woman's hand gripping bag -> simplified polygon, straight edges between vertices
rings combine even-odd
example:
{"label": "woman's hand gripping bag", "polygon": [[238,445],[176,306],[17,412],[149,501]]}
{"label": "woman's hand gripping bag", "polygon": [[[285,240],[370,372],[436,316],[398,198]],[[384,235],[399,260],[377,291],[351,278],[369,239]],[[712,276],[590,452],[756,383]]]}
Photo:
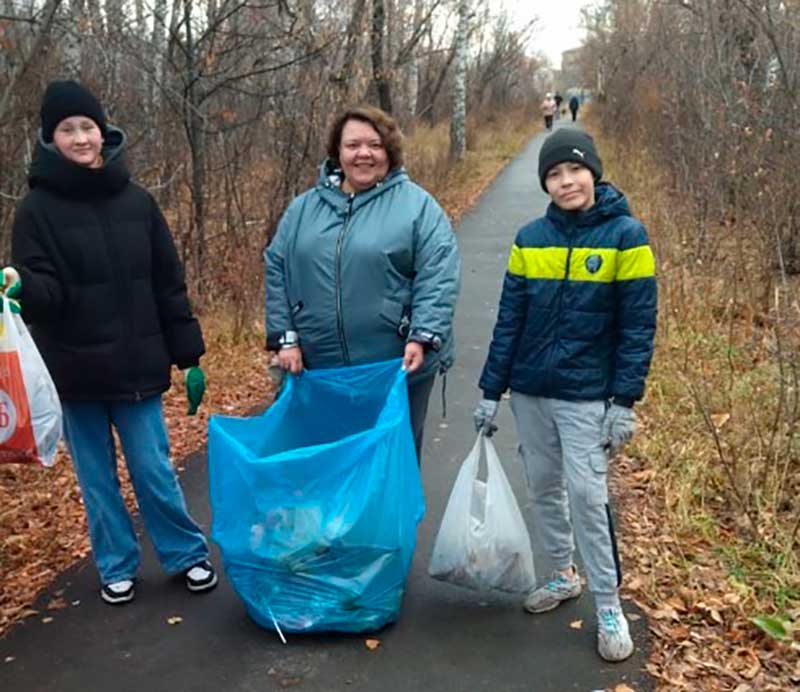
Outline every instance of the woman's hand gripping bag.
{"label": "woman's hand gripping bag", "polygon": [[[514,593],[527,593],[535,584],[535,572],[529,535],[514,494],[491,441],[481,434],[462,466],[454,484],[435,543],[429,567],[429,575],[438,580],[481,591],[494,589]],[[487,482],[478,479],[481,445],[485,448],[487,463]]]}
{"label": "woman's hand gripping bag", "polygon": [[417,525],[424,513],[424,500],[409,416],[406,377],[398,360],[346,368],[310,370],[288,378],[278,400],[262,415],[249,418],[212,417],[209,427],[209,476],[213,516],[212,537],[221,549],[226,575],[257,624],[278,631],[301,632],[333,630],[353,632],[373,631],[398,618],[415,545]]}
{"label": "woman's hand gripping bag", "polygon": [[51,467],[55,461],[57,445],[62,433],[62,411],[54,383],[20,315],[12,310],[11,301],[3,294],[0,321],[0,463],[39,463]]}

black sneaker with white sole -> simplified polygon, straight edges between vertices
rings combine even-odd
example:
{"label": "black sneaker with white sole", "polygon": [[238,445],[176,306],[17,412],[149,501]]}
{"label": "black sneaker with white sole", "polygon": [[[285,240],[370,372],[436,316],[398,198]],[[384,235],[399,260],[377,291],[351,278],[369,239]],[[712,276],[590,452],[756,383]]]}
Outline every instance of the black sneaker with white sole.
{"label": "black sneaker with white sole", "polygon": [[135,594],[134,585],[134,580],[126,579],[104,585],[103,586],[100,593],[102,599],[107,603],[113,605],[119,605],[127,603],[133,600]]}
{"label": "black sneaker with white sole", "polygon": [[218,582],[218,578],[211,563],[207,560],[203,560],[185,571],[186,585],[189,590],[196,593],[207,591],[214,588]]}

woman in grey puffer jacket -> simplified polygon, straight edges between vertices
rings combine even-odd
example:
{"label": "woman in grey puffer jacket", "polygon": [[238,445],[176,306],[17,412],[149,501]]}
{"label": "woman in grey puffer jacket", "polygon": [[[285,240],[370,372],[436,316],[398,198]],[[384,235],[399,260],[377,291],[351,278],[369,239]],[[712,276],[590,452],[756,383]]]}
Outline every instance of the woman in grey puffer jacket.
{"label": "woman in grey puffer jacket", "polygon": [[402,136],[394,119],[377,108],[351,108],[335,120],[329,135],[327,160],[323,163],[317,184],[291,202],[265,255],[268,347],[277,349],[281,367],[295,374],[306,368],[327,368],[361,364],[401,357],[409,374],[409,397],[412,426],[419,458],[425,415],[436,372],[448,369],[453,361],[452,321],[460,282],[460,258],[449,220],[431,195],[410,180],[403,166]]}

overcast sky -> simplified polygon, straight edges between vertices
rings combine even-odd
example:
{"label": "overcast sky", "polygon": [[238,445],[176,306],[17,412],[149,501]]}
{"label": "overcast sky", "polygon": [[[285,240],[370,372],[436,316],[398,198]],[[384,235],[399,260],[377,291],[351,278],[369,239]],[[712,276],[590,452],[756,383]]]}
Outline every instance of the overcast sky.
{"label": "overcast sky", "polygon": [[520,25],[537,15],[540,19],[535,36],[532,42],[532,48],[547,55],[555,68],[560,68],[561,51],[580,45],[584,33],[580,26],[580,10],[583,6],[591,4],[591,0],[497,0],[498,4],[504,6]]}

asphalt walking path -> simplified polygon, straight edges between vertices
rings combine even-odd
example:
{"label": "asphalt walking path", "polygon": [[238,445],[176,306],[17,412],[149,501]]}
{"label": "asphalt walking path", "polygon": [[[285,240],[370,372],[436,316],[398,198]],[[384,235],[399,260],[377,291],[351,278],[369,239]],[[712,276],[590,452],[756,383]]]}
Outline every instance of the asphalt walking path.
{"label": "asphalt walking path", "polygon": [[[463,260],[463,285],[456,317],[458,360],[447,379],[447,420],[441,419],[440,384],[435,387],[428,416],[422,468],[428,512],[419,530],[417,549],[400,620],[375,635],[381,645],[372,651],[365,644],[366,635],[288,635],[288,644],[282,644],[275,633],[254,625],[223,575],[218,589],[202,596],[188,594],[181,580],[164,577],[147,542],[134,604],[113,608],[101,603],[94,566],[86,559],[61,576],[40,599],[40,607],[59,593],[68,607],[29,618],[0,641],[0,688],[3,692],[186,691],[241,692],[295,689],[311,692],[348,690],[391,692],[479,692],[600,691],[624,683],[638,692],[653,687],[644,671],[647,629],[644,617],[630,623],[638,651],[622,664],[606,664],[596,655],[594,606],[588,593],[550,613],[531,617],[521,609],[519,598],[501,595],[483,599],[473,592],[431,580],[425,572],[436,533],[456,472],[475,440],[470,414],[480,395],[476,383],[487,350],[508,253],[517,228],[544,211],[548,199],[540,190],[536,175],[538,151],[545,135],[539,134],[500,175],[457,229]],[[210,525],[205,454],[187,463],[182,479],[190,509],[206,530]],[[507,403],[502,403],[496,445],[521,503],[527,500],[516,449],[513,420]],[[537,548],[536,563],[540,581],[550,573],[548,562]],[[215,564],[222,564],[215,549]],[[636,612],[627,602],[625,611]]]}

